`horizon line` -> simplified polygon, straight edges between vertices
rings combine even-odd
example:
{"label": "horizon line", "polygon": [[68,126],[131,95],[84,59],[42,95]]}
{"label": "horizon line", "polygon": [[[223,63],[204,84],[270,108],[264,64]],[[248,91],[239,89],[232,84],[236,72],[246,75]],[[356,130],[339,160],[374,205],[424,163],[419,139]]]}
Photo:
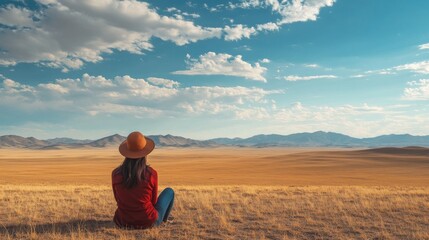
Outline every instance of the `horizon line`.
{"label": "horizon line", "polygon": [[[367,137],[357,137],[342,133],[329,131],[317,130],[319,131],[307,132],[298,132],[286,134],[272,133],[264,133],[252,135],[248,137],[216,137],[203,139],[186,137],[181,135],[176,135],[168,133],[166,134],[145,134],[145,136],[167,136],[180,137],[188,139],[203,141],[207,141],[209,140],[222,138],[233,139],[237,138],[241,139],[245,139],[257,136],[264,135],[273,135],[288,136],[296,134],[312,134],[320,132],[325,133],[329,133],[338,134],[358,139],[373,138],[382,136],[399,135],[407,135],[417,137],[424,137],[429,135],[415,135],[408,133],[394,133],[384,134]],[[66,138],[76,140],[83,140],[81,141],[87,140],[94,141],[113,136],[118,135],[122,137],[127,137],[118,133],[114,133],[101,137],[92,139],[88,138],[82,139],[70,137],[61,136],[50,138],[40,138],[32,136],[27,136],[12,134],[8,134],[0,135],[0,137],[9,136],[16,136],[26,138],[34,138],[40,140],[45,140],[43,141],[50,140],[60,138]]]}

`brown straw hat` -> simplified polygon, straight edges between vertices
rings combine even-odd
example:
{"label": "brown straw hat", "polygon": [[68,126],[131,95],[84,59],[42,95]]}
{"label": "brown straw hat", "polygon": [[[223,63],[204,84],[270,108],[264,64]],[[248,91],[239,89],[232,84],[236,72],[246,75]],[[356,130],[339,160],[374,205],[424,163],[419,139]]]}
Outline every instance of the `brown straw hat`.
{"label": "brown straw hat", "polygon": [[155,145],[154,141],[151,139],[146,137],[141,133],[137,131],[133,131],[135,132],[130,133],[125,141],[120,144],[119,149],[120,154],[124,156],[125,157],[135,159],[144,157],[148,155],[154,149]]}

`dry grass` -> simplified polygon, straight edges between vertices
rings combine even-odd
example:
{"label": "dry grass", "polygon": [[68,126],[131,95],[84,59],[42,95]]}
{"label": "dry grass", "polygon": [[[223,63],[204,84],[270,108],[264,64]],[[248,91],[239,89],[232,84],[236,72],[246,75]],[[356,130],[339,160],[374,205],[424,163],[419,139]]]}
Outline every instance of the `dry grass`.
{"label": "dry grass", "polygon": [[262,149],[240,148],[212,149],[186,149],[164,148],[153,152],[148,161],[158,172],[160,185],[172,185],[176,192],[175,206],[172,213],[176,217],[174,222],[157,228],[146,230],[124,230],[116,228],[111,220],[116,206],[110,186],[110,171],[122,161],[116,149],[86,149],[41,151],[16,149],[0,149],[0,239],[311,239],[429,239],[429,155],[392,154],[326,149],[290,149],[280,148]]}
{"label": "dry grass", "polygon": [[114,200],[109,186],[61,185],[52,186],[30,185],[0,185],[0,239],[385,239],[429,239],[429,187],[423,187],[318,186],[296,187],[236,186],[176,186],[176,202],[172,213],[175,218],[174,222],[157,228],[146,230],[124,230],[116,228],[111,220],[115,207]]}

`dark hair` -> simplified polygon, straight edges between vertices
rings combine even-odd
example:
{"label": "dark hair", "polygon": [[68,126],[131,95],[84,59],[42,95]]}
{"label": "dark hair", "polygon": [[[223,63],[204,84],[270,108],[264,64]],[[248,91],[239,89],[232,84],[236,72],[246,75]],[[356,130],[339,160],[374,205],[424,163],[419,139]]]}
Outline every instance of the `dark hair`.
{"label": "dark hair", "polygon": [[125,159],[122,164],[118,169],[118,170],[121,174],[123,178],[122,184],[127,188],[131,188],[135,187],[138,183],[145,180],[146,179],[147,167],[148,167],[146,157],[142,157],[142,158],[135,159],[129,158],[125,158]]}

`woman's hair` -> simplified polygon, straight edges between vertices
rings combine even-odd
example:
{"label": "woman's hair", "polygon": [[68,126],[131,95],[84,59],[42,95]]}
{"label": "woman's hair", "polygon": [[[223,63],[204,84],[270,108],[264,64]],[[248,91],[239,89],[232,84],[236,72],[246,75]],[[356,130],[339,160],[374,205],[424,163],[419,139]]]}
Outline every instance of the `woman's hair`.
{"label": "woman's hair", "polygon": [[142,158],[135,159],[129,158],[125,158],[125,159],[122,164],[118,169],[121,174],[123,178],[122,184],[127,188],[131,188],[135,187],[138,183],[146,179],[147,171],[147,164],[146,157],[142,157]]}

